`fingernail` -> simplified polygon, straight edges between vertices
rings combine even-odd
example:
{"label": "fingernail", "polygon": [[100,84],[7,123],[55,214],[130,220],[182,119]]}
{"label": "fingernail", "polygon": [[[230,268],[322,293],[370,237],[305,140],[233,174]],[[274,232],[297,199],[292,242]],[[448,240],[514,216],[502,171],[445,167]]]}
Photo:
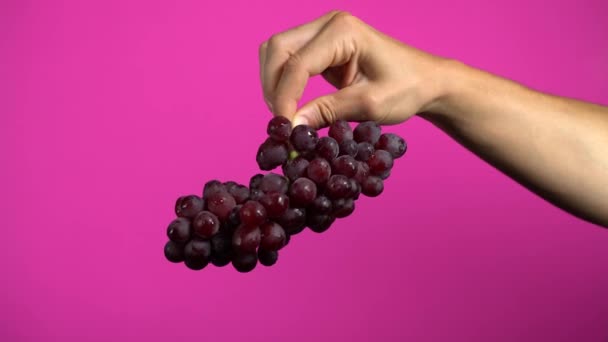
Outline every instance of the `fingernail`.
{"label": "fingernail", "polygon": [[308,121],[306,117],[301,114],[297,114],[299,115],[296,115],[293,121],[293,127],[295,127],[299,125],[308,125]]}
{"label": "fingernail", "polygon": [[265,102],[269,110],[273,113],[274,113],[273,107],[271,102],[266,100],[265,101]]}

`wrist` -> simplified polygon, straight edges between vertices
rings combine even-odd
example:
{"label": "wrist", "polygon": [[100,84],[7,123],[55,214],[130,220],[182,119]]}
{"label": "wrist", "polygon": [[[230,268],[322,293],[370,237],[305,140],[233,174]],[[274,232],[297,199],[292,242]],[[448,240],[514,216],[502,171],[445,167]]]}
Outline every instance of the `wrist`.
{"label": "wrist", "polygon": [[466,70],[467,66],[457,60],[440,58],[436,62],[431,74],[429,87],[431,90],[429,93],[429,99],[427,103],[422,109],[420,115],[426,118],[431,118],[439,116],[448,116],[451,111],[449,110],[452,100],[458,97],[458,93],[463,89],[465,78],[469,77]]}

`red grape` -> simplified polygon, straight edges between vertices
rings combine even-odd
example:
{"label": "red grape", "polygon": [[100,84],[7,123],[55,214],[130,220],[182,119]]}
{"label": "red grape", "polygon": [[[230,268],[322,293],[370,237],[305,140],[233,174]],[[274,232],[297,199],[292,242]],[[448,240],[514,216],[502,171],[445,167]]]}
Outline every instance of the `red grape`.
{"label": "red grape", "polygon": [[257,153],[256,158],[258,165],[261,170],[271,170],[277,167],[285,162],[288,158],[288,153],[286,145],[283,143],[277,142],[271,139],[272,138],[267,138],[260,146]]}
{"label": "red grape", "polygon": [[259,189],[266,193],[273,192],[286,193],[288,189],[288,180],[283,176],[274,173],[270,173],[265,175],[262,180]]}
{"label": "red grape", "polygon": [[313,151],[314,150],[319,139],[318,134],[315,129],[306,125],[297,125],[293,130],[291,134],[290,141],[295,150],[299,152]]}
{"label": "red grape", "polygon": [[367,161],[369,158],[374,152],[375,151],[374,147],[371,143],[367,142],[360,142],[362,143],[358,143],[357,150],[358,148],[358,152],[356,156],[356,159],[360,161]]}
{"label": "red grape", "polygon": [[260,228],[262,235],[260,244],[260,248],[271,251],[275,251],[280,249],[285,245],[286,234],[283,228],[278,224],[271,221],[267,221],[261,225]]}
{"label": "red grape", "polygon": [[359,143],[365,141],[370,143],[373,145],[377,142],[381,134],[381,130],[379,125],[376,122],[370,121],[359,123],[353,132],[354,140]]}
{"label": "red grape", "polygon": [[274,265],[277,261],[278,257],[278,252],[276,251],[267,251],[263,249],[260,248],[258,251],[258,255],[259,263],[263,265],[264,266],[270,266]]}
{"label": "red grape", "polygon": [[274,140],[278,142],[283,142],[283,143],[288,141],[291,133],[291,122],[286,118],[281,116],[277,116],[269,121],[267,128],[267,134]]}
{"label": "red grape", "polygon": [[182,217],[180,217],[173,220],[169,225],[167,229],[167,235],[171,241],[178,242],[182,242],[180,243],[186,242],[190,239],[191,233],[191,225],[189,220]]}
{"label": "red grape", "polygon": [[204,239],[207,239],[218,233],[220,228],[220,224],[219,220],[216,215],[208,211],[202,211],[192,220],[192,228],[194,235]]}
{"label": "red grape", "polygon": [[382,150],[376,150],[370,157],[367,162],[370,168],[370,172],[375,175],[377,175],[390,170],[393,165],[393,159],[389,152]]}
{"label": "red grape", "polygon": [[176,215],[180,217],[192,218],[199,212],[203,210],[204,206],[203,200],[199,197],[195,195],[189,195],[180,197],[176,202],[175,209]]}
{"label": "red grape", "polygon": [[293,182],[289,190],[290,199],[292,203],[296,206],[306,206],[314,201],[316,197],[317,192],[317,188],[314,182],[307,178],[302,177]]}
{"label": "red grape", "polygon": [[259,201],[264,207],[266,210],[268,218],[276,218],[282,216],[289,207],[289,198],[286,194],[282,194],[278,192],[270,192],[262,196]]}
{"label": "red grape", "polygon": [[207,200],[207,204],[208,210],[217,216],[221,221],[225,221],[230,213],[231,210],[236,206],[236,202],[232,196],[226,192],[218,192],[211,194]]}
{"label": "red grape", "polygon": [[391,133],[385,133],[380,136],[378,141],[375,146],[376,149],[380,149],[385,150],[390,153],[393,158],[395,159],[399,158],[404,155],[407,149],[407,145],[404,139],[395,134]]}
{"label": "red grape", "polygon": [[343,120],[339,120],[329,126],[328,135],[334,139],[339,143],[345,140],[353,140],[353,133],[349,123]]}
{"label": "red grape", "polygon": [[326,193],[328,197],[333,199],[342,198],[346,197],[350,191],[350,185],[349,178],[343,175],[332,175],[327,183],[326,188]]}
{"label": "red grape", "polygon": [[239,212],[239,215],[241,223],[250,227],[257,226],[263,222],[266,218],[267,213],[265,208],[261,203],[257,201],[249,200],[243,204]]}
{"label": "red grape", "polygon": [[337,174],[344,175],[347,177],[351,177],[355,176],[356,172],[356,166],[357,162],[352,156],[348,155],[344,155],[335,159],[332,163],[332,173]]}
{"label": "red grape", "polygon": [[309,164],[307,168],[307,177],[313,181],[318,185],[321,185],[327,182],[331,174],[331,167],[327,160],[320,158],[314,158]]}
{"label": "red grape", "polygon": [[293,181],[301,177],[306,175],[306,170],[309,164],[308,160],[301,156],[294,159],[287,161],[282,167],[283,174],[290,180]]}
{"label": "red grape", "polygon": [[317,143],[315,151],[317,156],[325,159],[329,161],[333,160],[339,155],[340,149],[339,145],[335,139],[331,137],[321,137]]}
{"label": "red grape", "polygon": [[343,140],[339,145],[340,155],[349,155],[353,157],[357,156],[358,150],[358,144],[354,140],[350,139],[346,140]]}
{"label": "red grape", "polygon": [[375,197],[379,195],[383,192],[383,181],[381,178],[373,176],[369,176],[361,183],[362,193],[369,197]]}
{"label": "red grape", "polygon": [[173,241],[168,241],[165,245],[164,250],[164,254],[167,260],[174,263],[178,263],[184,261],[183,245]]}
{"label": "red grape", "polygon": [[261,241],[261,232],[259,227],[255,226],[251,227],[252,226],[240,225],[235,231],[232,238],[232,245],[235,250],[239,252],[255,252],[259,245]]}

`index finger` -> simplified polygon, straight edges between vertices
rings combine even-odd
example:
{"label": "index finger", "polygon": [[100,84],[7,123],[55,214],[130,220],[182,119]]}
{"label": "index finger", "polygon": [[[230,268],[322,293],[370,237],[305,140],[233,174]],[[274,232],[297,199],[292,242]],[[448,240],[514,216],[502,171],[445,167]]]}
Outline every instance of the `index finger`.
{"label": "index finger", "polygon": [[310,77],[321,73],[328,68],[343,65],[352,62],[352,67],[348,68],[343,81],[348,85],[355,76],[358,53],[357,43],[352,38],[352,17],[348,14],[342,14],[333,17],[331,21],[323,27],[319,33],[303,47],[291,56],[285,64],[276,88],[272,105],[276,113],[291,119],[296,111],[298,102],[301,98],[304,90]]}
{"label": "index finger", "polygon": [[288,59],[297,51],[315,36],[322,28],[332,18],[341,12],[336,11],[332,11],[313,21],[293,28],[284,32],[274,35],[260,46],[260,75],[265,101],[269,104],[272,111],[272,104],[275,90],[281,75],[283,66]]}

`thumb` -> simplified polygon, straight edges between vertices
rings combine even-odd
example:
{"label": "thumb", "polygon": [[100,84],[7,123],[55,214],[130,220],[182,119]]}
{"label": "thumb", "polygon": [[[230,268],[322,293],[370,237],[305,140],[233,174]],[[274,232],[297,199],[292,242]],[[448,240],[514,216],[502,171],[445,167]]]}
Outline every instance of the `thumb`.
{"label": "thumb", "polygon": [[317,98],[307,103],[298,110],[294,115],[293,124],[294,127],[301,124],[308,125],[314,128],[320,128],[328,126],[340,119],[348,121],[363,121],[372,118],[377,111],[377,97],[373,96],[373,92],[368,85],[362,86],[352,86],[341,89],[334,93]]}

